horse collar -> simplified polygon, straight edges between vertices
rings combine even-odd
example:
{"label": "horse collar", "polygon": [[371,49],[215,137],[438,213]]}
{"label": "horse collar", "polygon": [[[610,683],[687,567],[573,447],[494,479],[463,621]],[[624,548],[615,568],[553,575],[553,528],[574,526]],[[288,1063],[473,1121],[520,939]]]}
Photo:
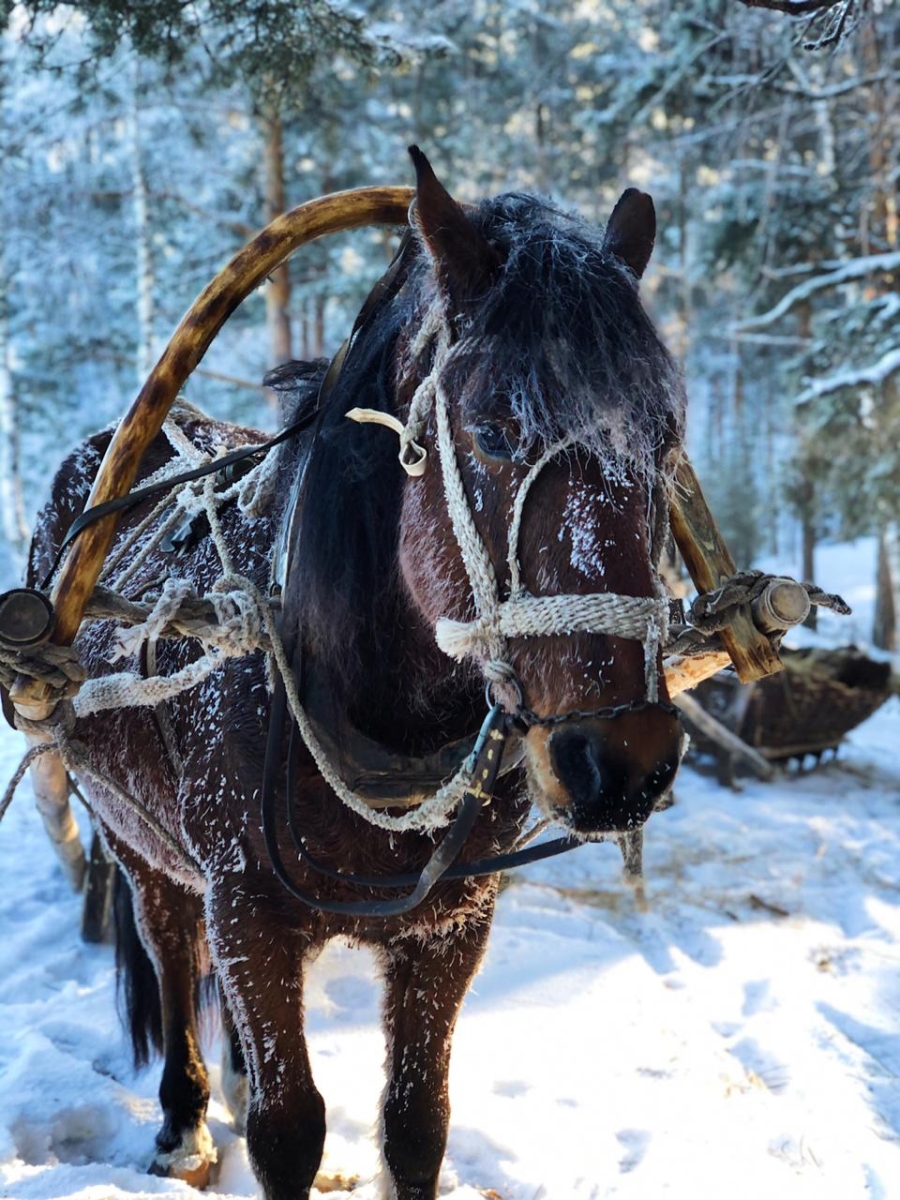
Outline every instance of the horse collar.
{"label": "horse collar", "polygon": [[[433,795],[445,780],[458,771],[472,754],[477,742],[478,733],[446,742],[430,754],[414,756],[392,749],[365,734],[352,723],[313,661],[307,655],[300,670],[295,669],[298,691],[310,722],[321,744],[345,783],[373,808],[414,806]],[[516,738],[515,743],[507,749],[501,773],[506,775],[521,763],[525,751]]]}

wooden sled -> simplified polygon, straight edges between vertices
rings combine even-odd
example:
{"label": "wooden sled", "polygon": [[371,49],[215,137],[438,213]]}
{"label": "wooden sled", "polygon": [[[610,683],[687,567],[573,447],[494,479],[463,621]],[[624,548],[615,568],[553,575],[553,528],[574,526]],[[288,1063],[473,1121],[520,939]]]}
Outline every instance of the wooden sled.
{"label": "wooden sled", "polygon": [[[783,763],[812,756],[818,761],[827,751],[835,752],[845,736],[879,709],[899,688],[888,663],[874,661],[853,645],[832,650],[810,649],[781,651],[783,670],[777,677],[760,679],[745,689],[739,687],[734,677],[725,674],[706,680],[697,689],[696,698],[708,715],[769,763]],[[732,750],[712,729],[694,728],[691,736],[698,751],[716,755],[720,779],[731,781],[735,764]]]}

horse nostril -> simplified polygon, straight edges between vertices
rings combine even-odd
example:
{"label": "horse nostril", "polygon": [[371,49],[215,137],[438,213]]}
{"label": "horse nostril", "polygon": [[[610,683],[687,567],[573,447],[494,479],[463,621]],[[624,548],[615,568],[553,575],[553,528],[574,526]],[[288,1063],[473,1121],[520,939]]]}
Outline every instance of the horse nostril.
{"label": "horse nostril", "polygon": [[653,756],[643,763],[634,760],[626,739],[619,745],[619,738],[603,723],[578,723],[555,730],[548,741],[553,771],[569,798],[568,817],[575,829],[584,833],[622,831],[637,827],[644,822],[653,810],[657,799],[671,783],[677,768],[677,756],[672,762],[669,755]]}
{"label": "horse nostril", "polygon": [[598,801],[616,788],[614,774],[608,761],[600,752],[596,739],[574,729],[558,731],[551,737],[551,749],[557,775],[573,794],[581,797],[586,801]]}

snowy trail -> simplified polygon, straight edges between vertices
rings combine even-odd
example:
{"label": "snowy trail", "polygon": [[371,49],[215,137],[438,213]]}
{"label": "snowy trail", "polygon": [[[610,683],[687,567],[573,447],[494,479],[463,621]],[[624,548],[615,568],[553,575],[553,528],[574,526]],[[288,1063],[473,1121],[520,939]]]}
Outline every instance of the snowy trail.
{"label": "snowy trail", "polygon": [[[611,847],[593,847],[517,875],[503,894],[487,961],[464,1008],[455,1042],[451,1080],[453,1119],[442,1189],[449,1200],[471,1200],[492,1187],[506,1200],[576,1200],[770,1196],[795,1200],[886,1200],[900,1194],[900,746],[900,705],[894,700],[855,735],[837,765],[769,786],[749,782],[738,796],[687,769],[679,780],[677,806],[652,818],[647,830],[648,913],[639,913]],[[112,951],[79,944],[79,902],[68,893],[24,787],[0,831],[0,1177],[4,1195],[29,1200],[191,1195],[187,1186],[145,1176],[157,1123],[158,1066],[135,1078],[115,1015]],[[317,962],[309,987],[311,1050],[317,1081],[329,1104],[328,1167],[361,1176],[357,1200],[375,1200],[377,1159],[373,1133],[384,1052],[378,1026],[378,996],[368,955],[338,946]],[[214,1067],[211,1124],[221,1155],[211,1197],[257,1195],[243,1140],[230,1130]],[[5,777],[21,749],[16,736],[0,733],[0,767]]]}

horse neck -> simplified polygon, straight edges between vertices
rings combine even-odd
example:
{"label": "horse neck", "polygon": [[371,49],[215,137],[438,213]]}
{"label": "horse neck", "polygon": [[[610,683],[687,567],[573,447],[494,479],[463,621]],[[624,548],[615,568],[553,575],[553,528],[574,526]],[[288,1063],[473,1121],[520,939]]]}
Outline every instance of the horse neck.
{"label": "horse neck", "polygon": [[322,671],[337,705],[361,732],[405,753],[424,753],[476,731],[481,717],[481,685],[437,648],[433,631],[412,604],[400,580],[399,568],[395,566],[392,586],[379,606],[353,631],[348,648],[350,659],[359,665],[352,675],[326,661],[315,661],[313,669]]}

